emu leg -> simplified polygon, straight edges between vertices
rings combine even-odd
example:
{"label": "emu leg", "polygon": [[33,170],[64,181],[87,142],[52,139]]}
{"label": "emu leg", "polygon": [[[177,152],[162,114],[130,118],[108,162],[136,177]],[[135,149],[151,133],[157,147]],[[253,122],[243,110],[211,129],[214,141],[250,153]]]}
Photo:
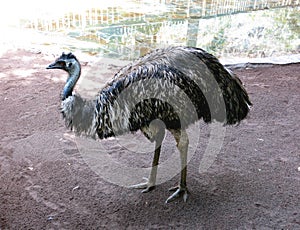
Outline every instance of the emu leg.
{"label": "emu leg", "polygon": [[161,145],[165,135],[165,127],[161,120],[154,120],[149,126],[149,127],[141,129],[143,133],[151,142],[155,141],[155,148],[150,175],[149,178],[150,179],[144,178],[146,180],[145,182],[130,186],[130,188],[141,189],[143,189],[142,192],[143,193],[149,192],[155,188],[156,182],[157,171],[159,160],[161,149]]}
{"label": "emu leg", "polygon": [[155,188],[157,171],[160,154],[161,148],[161,143],[158,147],[156,143],[156,146],[152,163],[151,171],[150,174],[149,179],[147,178],[143,178],[146,180],[145,182],[130,186],[130,188],[141,189],[143,189],[142,192],[143,193],[149,192]]}
{"label": "emu leg", "polygon": [[187,155],[189,140],[188,141],[188,136],[185,130],[170,130],[174,137],[177,143],[177,147],[180,153],[181,167],[181,177],[179,185],[175,187],[169,189],[169,191],[176,191],[166,200],[166,204],[167,203],[171,202],[180,197],[183,197],[184,202],[186,202],[188,197],[188,191],[186,183],[187,169]]}

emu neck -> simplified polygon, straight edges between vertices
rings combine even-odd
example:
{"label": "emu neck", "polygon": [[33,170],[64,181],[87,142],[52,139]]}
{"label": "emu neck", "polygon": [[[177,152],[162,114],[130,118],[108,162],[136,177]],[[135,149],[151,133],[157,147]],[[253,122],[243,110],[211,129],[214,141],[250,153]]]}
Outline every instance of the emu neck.
{"label": "emu neck", "polygon": [[73,90],[80,76],[81,72],[81,68],[79,63],[76,63],[74,67],[75,67],[74,70],[73,70],[69,72],[69,76],[64,87],[62,94],[62,100],[64,100],[68,97],[72,95]]}

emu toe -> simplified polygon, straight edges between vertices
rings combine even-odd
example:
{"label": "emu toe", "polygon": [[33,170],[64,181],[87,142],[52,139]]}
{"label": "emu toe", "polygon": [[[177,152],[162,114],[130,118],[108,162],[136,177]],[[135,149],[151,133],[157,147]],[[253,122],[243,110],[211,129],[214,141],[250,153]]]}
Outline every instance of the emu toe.
{"label": "emu toe", "polygon": [[135,185],[128,186],[130,187],[128,188],[139,189],[143,189],[142,192],[142,193],[146,193],[151,191],[155,188],[155,184],[150,182],[148,178],[142,178],[146,181]]}
{"label": "emu toe", "polygon": [[187,188],[188,187],[184,187],[179,185],[180,186],[176,186],[169,189],[169,191],[175,191],[166,201],[165,203],[169,203],[181,197],[183,198],[184,202],[186,202],[188,197],[189,192]]}

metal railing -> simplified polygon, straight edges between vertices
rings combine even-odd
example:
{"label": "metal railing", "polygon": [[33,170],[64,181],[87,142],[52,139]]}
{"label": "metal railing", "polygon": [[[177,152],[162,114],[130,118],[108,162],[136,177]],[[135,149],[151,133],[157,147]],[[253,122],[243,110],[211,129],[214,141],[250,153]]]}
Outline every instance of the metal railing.
{"label": "metal railing", "polygon": [[[133,23],[150,23],[154,22],[155,18],[166,17],[173,19],[204,18],[217,17],[215,16],[227,15],[258,10],[268,9],[291,6],[300,6],[300,0],[161,0],[159,1],[154,1],[156,8],[159,13],[155,12],[149,14],[149,12],[141,12],[140,8],[147,7],[146,1],[136,1],[135,8],[126,9],[126,4],[122,7],[105,7],[107,8],[92,7],[88,9],[83,9],[79,12],[67,12],[60,16],[51,16],[51,14],[46,17],[37,17],[30,20],[27,24],[27,26],[38,30],[49,31],[55,31],[75,28],[84,30],[87,28],[113,26]],[[161,6],[165,9],[164,11],[160,10]]]}

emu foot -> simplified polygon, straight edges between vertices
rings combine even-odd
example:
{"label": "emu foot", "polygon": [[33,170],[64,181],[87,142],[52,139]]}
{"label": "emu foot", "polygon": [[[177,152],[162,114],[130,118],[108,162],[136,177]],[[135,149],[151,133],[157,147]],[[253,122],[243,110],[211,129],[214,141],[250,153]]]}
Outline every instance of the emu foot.
{"label": "emu foot", "polygon": [[169,189],[169,191],[175,191],[166,201],[165,203],[169,203],[181,197],[183,197],[184,202],[186,202],[188,197],[189,192],[187,188],[187,187],[182,186],[178,185],[180,186],[176,186]]}
{"label": "emu foot", "polygon": [[150,182],[148,178],[142,178],[146,181],[135,185],[129,186],[129,188],[138,189],[143,189],[142,192],[142,193],[146,193],[152,191],[155,187],[155,183],[151,182]]}

